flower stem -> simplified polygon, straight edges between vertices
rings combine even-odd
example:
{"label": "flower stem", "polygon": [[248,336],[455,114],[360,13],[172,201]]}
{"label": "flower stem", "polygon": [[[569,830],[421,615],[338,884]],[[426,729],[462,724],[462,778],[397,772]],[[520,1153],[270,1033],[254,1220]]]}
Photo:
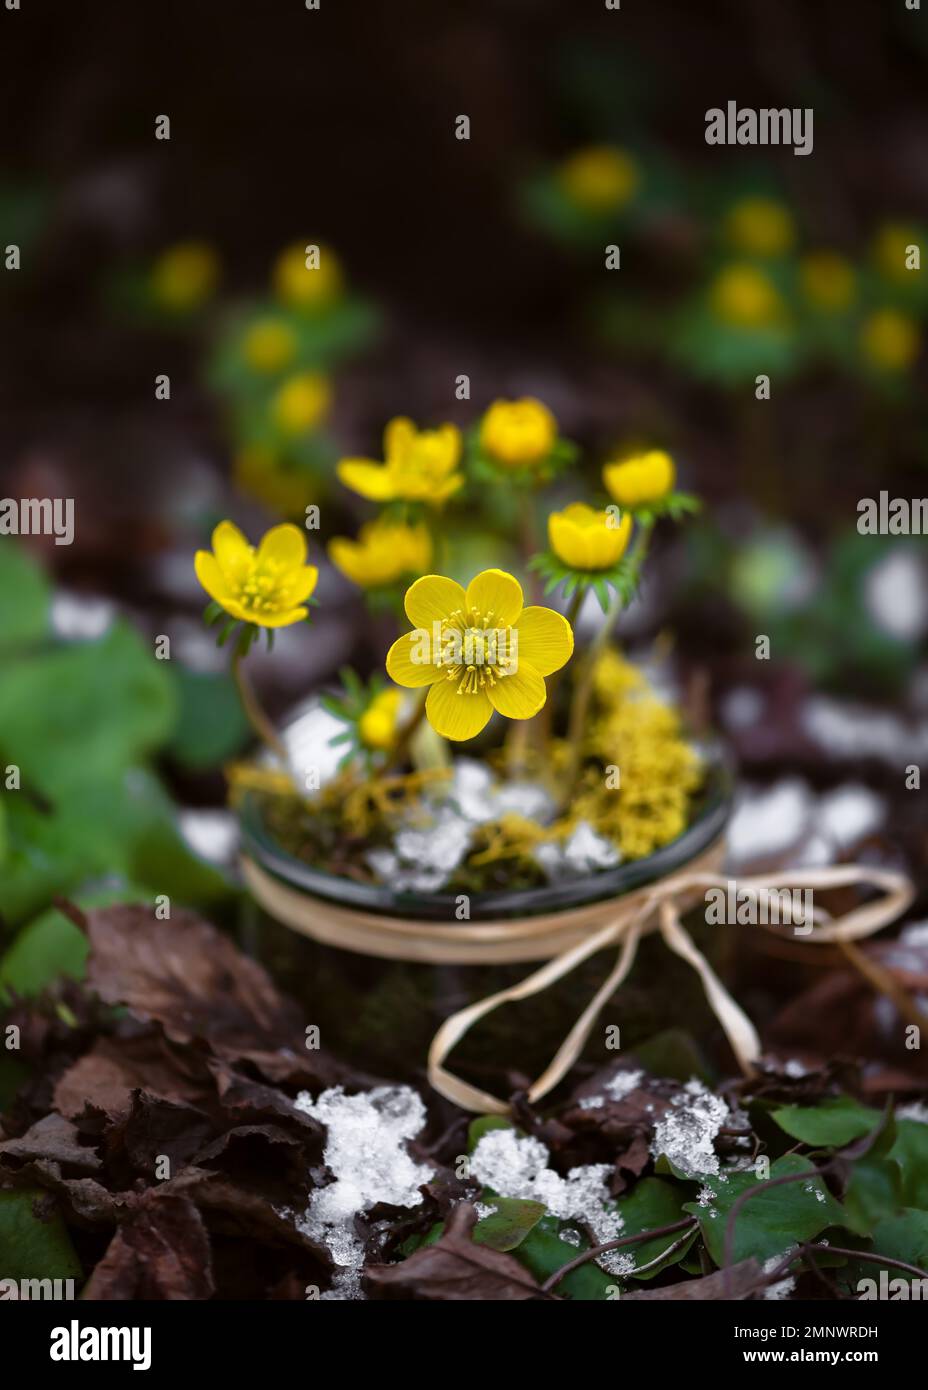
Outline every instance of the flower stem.
{"label": "flower stem", "polygon": [[[552,733],[556,708],[556,700],[565,671],[564,666],[549,679],[545,705],[535,721],[537,743],[543,749]],[[582,585],[573,593],[566,615],[566,619],[573,631],[587,592],[586,586]]]}
{"label": "flower stem", "polygon": [[401,762],[407,751],[412,738],[425,716],[426,710],[426,701],[430,686],[421,690],[419,699],[406,722],[399,732],[395,743],[380,771],[379,775],[383,776],[394,769]]}
{"label": "flower stem", "polygon": [[244,672],[242,651],[237,650],[232,657],[231,672],[245,713],[254,731],[265,745],[286,768],[289,762],[287,752],[274,727],[258,701],[250,682]]}
{"label": "flower stem", "polygon": [[[569,803],[575,791],[581,767],[582,742],[591,698],[595,669],[599,658],[608,644],[619,618],[626,607],[622,593],[616,591],[603,622],[583,661],[577,667],[572,701],[568,719],[567,740],[569,762],[564,780],[565,792],[564,805]],[[641,525],[635,545],[629,558],[635,580],[639,575],[646,556],[654,523],[650,520]]]}

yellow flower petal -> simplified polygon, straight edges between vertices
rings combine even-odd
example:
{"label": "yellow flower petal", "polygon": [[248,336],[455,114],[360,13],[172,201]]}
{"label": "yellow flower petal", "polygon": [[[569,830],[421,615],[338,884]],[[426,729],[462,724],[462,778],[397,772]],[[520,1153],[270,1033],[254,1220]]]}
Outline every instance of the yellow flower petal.
{"label": "yellow flower petal", "polygon": [[384,431],[384,453],[387,460],[394,456],[402,456],[414,442],[416,435],[416,430],[412,421],[406,417],[396,417],[386,424]]}
{"label": "yellow flower petal", "polygon": [[508,718],[525,719],[533,717],[544,705],[547,693],[544,681],[537,669],[528,661],[523,659],[520,650],[518,668],[513,674],[502,678],[488,690],[489,699],[495,709]]}
{"label": "yellow flower petal", "polygon": [[259,624],[263,627],[278,628],[290,625],[302,621],[307,617],[308,611],[307,607],[299,606],[286,611],[271,614],[265,613],[259,615],[249,614],[248,620]]}
{"label": "yellow flower petal", "polygon": [[221,521],[212,534],[213,552],[220,568],[230,579],[236,579],[249,571],[253,557],[253,550],[240,530],[230,521]]}
{"label": "yellow flower petal", "polygon": [[518,636],[518,660],[520,670],[524,660],[542,676],[547,676],[563,667],[572,655],[574,644],[573,632],[566,618],[553,610],[539,606],[531,606],[524,609],[516,625]]}
{"label": "yellow flower petal", "polygon": [[392,500],[395,494],[393,478],[386,467],[368,460],[358,459],[344,459],[337,464],[337,476],[344,485],[365,498],[375,501],[385,501]]}
{"label": "yellow flower petal", "polygon": [[318,578],[318,569],[313,566],[306,566],[299,571],[297,577],[286,585],[286,599],[293,604],[302,604],[313,592],[316,586]]}
{"label": "yellow flower petal", "polygon": [[465,606],[465,594],[461,585],[446,576],[428,575],[417,580],[407,591],[405,598],[405,609],[407,616],[414,627],[431,630],[432,623],[445,621],[454,610],[463,610]]}
{"label": "yellow flower petal", "polygon": [[307,543],[304,533],[292,523],[286,523],[274,527],[266,533],[261,541],[257,557],[259,565],[273,565],[282,569],[298,569],[305,564],[307,552]]}
{"label": "yellow flower petal", "polygon": [[412,655],[421,644],[415,633],[408,633],[395,640],[386,657],[386,669],[388,674],[395,683],[406,688],[417,688],[431,684],[442,675],[440,668],[430,662],[417,662],[412,659]]}
{"label": "yellow flower petal", "polygon": [[214,554],[202,550],[195,553],[195,572],[200,583],[212,599],[225,607],[231,596],[222,571]]}
{"label": "yellow flower petal", "polygon": [[548,521],[548,530],[549,540],[552,550],[563,563],[577,569],[590,569],[591,552],[587,537],[583,529],[570,517],[568,508],[565,512],[550,514]]}
{"label": "yellow flower petal", "polygon": [[453,741],[464,741],[474,737],[486,726],[493,712],[489,699],[483,692],[468,694],[459,694],[455,682],[442,678],[432,685],[426,700],[426,715],[433,729],[441,736]]}
{"label": "yellow flower petal", "polygon": [[506,627],[515,624],[523,608],[523,593],[518,581],[511,575],[499,569],[489,569],[477,575],[468,586],[466,594],[467,607],[482,615],[490,615],[493,626]]}

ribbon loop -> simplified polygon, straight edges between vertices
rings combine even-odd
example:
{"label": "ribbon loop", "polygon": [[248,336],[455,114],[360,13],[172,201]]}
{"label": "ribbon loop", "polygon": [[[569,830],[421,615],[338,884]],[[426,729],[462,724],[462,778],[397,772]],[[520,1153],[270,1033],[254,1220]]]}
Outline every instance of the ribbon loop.
{"label": "ribbon loop", "polygon": [[532,1102],[544,1098],[563,1078],[580,1055],[601,1010],[631,969],[641,936],[658,929],[667,946],[698,972],[709,1004],[725,1032],[739,1065],[749,1073],[760,1054],[760,1041],[752,1022],[725,988],[682,925],[679,917],[709,888],[728,890],[731,886],[765,900],[782,884],[825,890],[870,884],[882,895],[834,919],[818,907],[811,915],[812,924],[796,939],[813,943],[847,942],[869,936],[902,914],[914,900],[914,884],[904,873],[852,864],[815,869],[784,870],[734,881],[719,874],[724,848],[721,836],[684,870],[614,899],[563,912],[509,921],[458,923],[402,920],[326,902],[284,884],[246,856],[242,871],[258,902],[275,918],[326,945],[378,957],[423,963],[475,965],[545,960],[544,964],[516,985],[479,1000],[447,1018],[435,1034],[428,1055],[428,1078],[434,1089],[464,1109],[495,1114],[509,1113],[509,1104],[450,1073],[445,1063],[454,1047],[475,1023],[503,1004],[528,998],[552,985],[598,951],[615,944],[621,947],[616,963],[528,1093]]}

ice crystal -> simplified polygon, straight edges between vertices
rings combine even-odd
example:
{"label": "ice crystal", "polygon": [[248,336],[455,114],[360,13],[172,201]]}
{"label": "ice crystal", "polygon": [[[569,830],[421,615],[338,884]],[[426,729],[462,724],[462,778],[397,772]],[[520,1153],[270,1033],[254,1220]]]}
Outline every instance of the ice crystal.
{"label": "ice crystal", "polygon": [[321,1297],[335,1300],[361,1298],[360,1274],[364,1261],[364,1247],[355,1230],[354,1217],[381,1203],[406,1208],[422,1204],[420,1186],[430,1179],[433,1171],[426,1165],[416,1163],[407,1152],[406,1143],[422,1130],[427,1115],[421,1098],[413,1089],[402,1085],[381,1087],[349,1096],[340,1086],[324,1091],[315,1102],[309,1092],[300,1092],[294,1105],[326,1126],[327,1136],[323,1160],[335,1179],[329,1185],[313,1190],[306,1212],[297,1221],[299,1230],[328,1249],[336,1267],[332,1289]]}
{"label": "ice crystal", "polygon": [[[767,1286],[764,1291],[763,1296],[765,1300],[778,1301],[788,1298],[792,1293],[795,1287],[796,1280],[794,1276],[788,1276],[783,1279]],[[763,1263],[763,1272],[768,1275],[774,1272],[790,1251],[786,1250],[781,1253],[770,1258]]]}
{"label": "ice crystal", "polygon": [[662,1154],[681,1172],[688,1177],[720,1174],[719,1160],[714,1148],[714,1141],[720,1129],[731,1118],[728,1106],[724,1100],[708,1091],[695,1077],[671,1101],[669,1108],[656,1124],[650,1152],[656,1157]]}
{"label": "ice crystal", "polygon": [[[544,1204],[550,1214],[562,1220],[577,1221],[587,1228],[598,1245],[619,1237],[624,1225],[623,1219],[615,1208],[607,1184],[613,1170],[610,1164],[595,1164],[572,1168],[564,1178],[548,1166],[549,1152],[541,1141],[531,1136],[520,1136],[514,1129],[495,1129],[486,1133],[477,1144],[471,1159],[471,1172],[484,1185],[503,1196],[538,1201]],[[600,1258],[601,1266],[618,1275],[616,1252],[608,1252]]]}
{"label": "ice crystal", "polygon": [[621,862],[621,854],[613,842],[598,834],[587,821],[581,821],[564,843],[551,842],[539,844],[533,851],[536,860],[552,882],[565,877],[580,877],[611,867]]}

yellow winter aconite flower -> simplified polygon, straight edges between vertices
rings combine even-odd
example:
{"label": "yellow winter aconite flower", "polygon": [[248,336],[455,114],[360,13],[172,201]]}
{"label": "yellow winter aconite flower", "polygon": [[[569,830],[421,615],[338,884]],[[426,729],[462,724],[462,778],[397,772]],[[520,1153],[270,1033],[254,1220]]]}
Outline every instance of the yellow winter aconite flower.
{"label": "yellow winter aconite flower", "polygon": [[219,278],[219,259],[208,243],[188,242],[175,245],[162,253],[153,266],[150,283],[153,297],[163,307],[173,311],[186,311],[198,307],[212,295]]}
{"label": "yellow winter aconite flower", "polygon": [[632,458],[605,464],[602,473],[604,484],[611,497],[619,506],[631,509],[652,505],[662,500],[673,491],[676,479],[676,472],[673,460],[666,452],[655,450]]}
{"label": "yellow winter aconite flower", "polygon": [[639,181],[638,169],[634,161],[621,149],[609,146],[593,146],[576,152],[561,164],[558,171],[558,180],[563,191],[570,201],[579,207],[592,212],[604,212],[613,210],[625,203],[636,191]]}
{"label": "yellow winter aconite flower", "polygon": [[871,314],[863,323],[860,335],[861,350],[873,365],[887,371],[902,371],[909,367],[918,355],[921,344],[920,331],[915,321],[908,316],[891,309],[882,309]]}
{"label": "yellow winter aconite flower", "polygon": [[914,268],[910,269],[906,262],[912,257],[908,247],[918,247],[920,264],[920,235],[914,226],[900,224],[885,224],[877,233],[872,247],[873,260],[877,268],[885,277],[898,283],[916,282],[918,273]]}
{"label": "yellow winter aconite flower", "polygon": [[420,573],[430,565],[432,556],[432,541],[426,525],[412,525],[381,519],[363,524],[356,540],[335,537],[328,545],[329,556],[338,569],[352,582],[365,589],[389,585],[405,575]]}
{"label": "yellow winter aconite flower", "polygon": [[297,346],[296,337],[291,327],[281,319],[266,317],[255,322],[246,332],[242,349],[245,360],[256,372],[273,373],[284,369],[295,357]]}
{"label": "yellow winter aconite flower", "polygon": [[251,546],[236,526],[231,521],[223,521],[213,530],[212,551],[197,551],[195,559],[196,577],[212,599],[234,618],[263,627],[278,629],[306,618],[308,610],[304,605],[316,586],[319,570],[306,564],[307,544],[303,532],[292,524],[278,525],[266,533],[257,549]]}
{"label": "yellow winter aconite flower", "polygon": [[465,589],[450,578],[430,574],[414,582],[405,596],[406,614],[416,630],[397,639],[388,653],[386,667],[393,682],[408,688],[431,686],[426,703],[426,717],[438,734],[455,742],[472,738],[484,728],[495,709],[508,718],[529,719],[546,703],[545,677],[562,668],[573,651],[573,631],[564,616],[541,606],[523,607],[522,587],[512,575],[494,568],[478,574]]}
{"label": "yellow winter aconite flower", "polygon": [[771,198],[757,196],[743,199],[729,210],[725,220],[725,233],[730,244],[740,253],[760,257],[775,257],[785,255],[794,244],[795,232],[793,219],[786,206]]}
{"label": "yellow winter aconite flower", "polygon": [[523,467],[538,464],[548,457],[557,439],[558,429],[557,422],[551,411],[541,402],[534,398],[526,397],[513,401],[499,400],[493,403],[484,415],[480,432],[480,442],[483,450],[495,460],[507,467]]}
{"label": "yellow winter aconite flower", "polygon": [[341,296],[343,289],[343,275],[339,259],[329,247],[318,245],[317,264],[313,264],[313,254],[307,255],[306,245],[296,244],[289,247],[278,257],[273,270],[272,281],[274,290],[279,300],[292,308],[311,311],[328,307]]}
{"label": "yellow winter aconite flower", "polygon": [[381,502],[396,500],[421,501],[437,505],[443,503],[463,485],[464,476],[456,471],[461,455],[461,437],[457,427],[447,424],[436,429],[418,431],[410,419],[398,416],[386,426],[384,437],[385,462],[381,464],[365,459],[347,458],[338,463],[337,474],[342,483],[365,498]]}
{"label": "yellow winter aconite flower", "polygon": [[358,728],[361,740],[365,747],[377,751],[390,750],[396,739],[398,718],[403,700],[402,692],[397,689],[387,689],[377,694],[359,719]]}
{"label": "yellow winter aconite flower", "polygon": [[297,435],[309,432],[319,424],[329,408],[331,396],[328,380],[318,373],[306,372],[289,377],[281,386],[271,402],[271,417],[281,431],[288,435]]}
{"label": "yellow winter aconite flower", "polygon": [[548,533],[551,549],[564,564],[580,571],[598,571],[612,568],[619,560],[627,547],[632,525],[631,515],[623,515],[616,525],[614,515],[604,510],[599,511],[583,503],[573,503],[562,511],[552,513],[548,519]]}
{"label": "yellow winter aconite flower", "polygon": [[854,269],[846,259],[837,253],[828,251],[811,252],[802,258],[800,265],[800,281],[805,296],[816,308],[830,312],[837,312],[849,306],[855,294],[856,278]]}
{"label": "yellow winter aconite flower", "polygon": [[772,281],[763,271],[748,263],[734,263],[723,268],[714,280],[710,292],[710,304],[716,315],[724,322],[737,327],[751,328],[771,326],[781,320],[784,308],[782,299]]}

